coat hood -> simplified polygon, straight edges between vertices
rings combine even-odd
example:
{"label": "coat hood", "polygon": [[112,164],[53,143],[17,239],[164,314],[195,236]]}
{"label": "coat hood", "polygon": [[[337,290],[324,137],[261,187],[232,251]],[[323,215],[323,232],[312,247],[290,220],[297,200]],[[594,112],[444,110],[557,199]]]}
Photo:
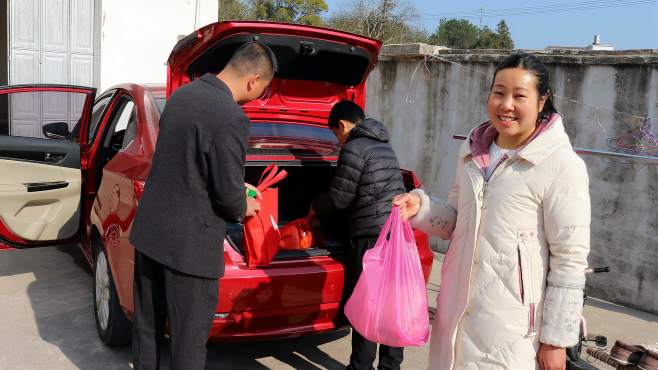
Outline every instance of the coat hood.
{"label": "coat hood", "polygon": [[[545,158],[549,156],[556,150],[562,147],[571,148],[571,144],[568,136],[565,131],[560,114],[555,113],[538,123],[535,130],[528,140],[516,151],[516,155],[536,165],[542,162]],[[471,154],[476,162],[480,167],[487,167],[489,160],[489,147],[498,134],[493,126],[491,121],[485,121],[473,129],[468,136],[469,139],[461,145],[459,156],[463,158]]]}
{"label": "coat hood", "polygon": [[357,124],[355,128],[351,131],[349,136],[349,140],[355,139],[360,137],[364,137],[376,140],[382,142],[388,142],[390,138],[388,131],[384,125],[380,122],[374,119],[366,118],[365,120]]}

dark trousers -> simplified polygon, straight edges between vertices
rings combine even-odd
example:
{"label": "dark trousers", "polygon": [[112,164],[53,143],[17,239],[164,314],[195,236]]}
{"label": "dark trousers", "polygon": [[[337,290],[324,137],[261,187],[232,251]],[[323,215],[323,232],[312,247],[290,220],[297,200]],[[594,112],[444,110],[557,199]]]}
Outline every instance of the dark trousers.
{"label": "dark trousers", "polygon": [[210,279],[187,275],[171,269],[155,261],[142,253],[135,250],[133,335],[132,342],[134,370],[154,370],[159,369],[162,346],[164,338],[167,318],[169,322],[171,349],[171,370],[204,370],[207,352],[206,345],[212,324],[213,316],[218,300],[218,279]]}
{"label": "dark trousers", "polygon": [[[368,370],[373,369],[373,364],[376,357],[378,344],[370,341],[366,339],[353,329],[352,332],[352,351],[349,368],[351,370]],[[347,281],[346,288],[348,296],[352,293],[360,275],[363,269],[363,257],[366,251],[375,245],[377,238],[369,238],[367,239],[352,239],[350,243],[350,257],[348,262]],[[379,359],[378,370],[399,370],[403,359],[403,348],[399,347],[392,347],[379,344]]]}

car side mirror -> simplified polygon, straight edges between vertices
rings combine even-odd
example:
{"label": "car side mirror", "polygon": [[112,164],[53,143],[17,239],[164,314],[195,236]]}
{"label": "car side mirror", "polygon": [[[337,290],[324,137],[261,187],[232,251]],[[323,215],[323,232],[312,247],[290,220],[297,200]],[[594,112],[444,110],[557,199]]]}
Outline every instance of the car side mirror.
{"label": "car side mirror", "polygon": [[70,133],[69,131],[69,127],[67,122],[54,122],[43,125],[43,135],[48,138],[53,139],[67,139]]}

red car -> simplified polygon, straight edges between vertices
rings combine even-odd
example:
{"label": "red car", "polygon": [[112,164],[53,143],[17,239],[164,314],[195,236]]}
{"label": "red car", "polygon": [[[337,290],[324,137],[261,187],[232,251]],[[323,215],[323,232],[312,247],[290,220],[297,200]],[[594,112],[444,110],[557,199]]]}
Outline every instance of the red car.
{"label": "red car", "polygon": [[[7,249],[79,243],[94,272],[95,313],[99,337],[110,346],[129,341],[133,299],[132,293],[134,249],[128,241],[134,215],[147,178],[158,132],[158,121],[168,96],[177,88],[207,72],[218,73],[237,47],[246,41],[257,40],[269,45],[277,55],[280,70],[267,92],[260,99],[243,106],[253,123],[248,153],[245,182],[256,183],[265,166],[274,162],[290,174],[279,186],[279,224],[305,216],[314,197],[328,190],[335,168],[339,147],[333,134],[326,126],[326,119],[333,104],[342,99],[350,99],[365,106],[365,82],[377,59],[381,42],[351,34],[308,26],[255,22],[223,22],[204,27],[179,42],[169,56],[167,86],[121,85],[111,88],[96,98],[94,88],[52,85],[0,87],[0,249]],[[279,252],[268,267],[248,268],[244,251],[242,225],[231,225],[223,246],[226,264],[210,340],[282,337],[329,331],[345,324],[340,314],[344,278],[343,245],[328,238],[321,246],[305,250],[284,250]],[[416,238],[426,281],[429,277],[433,258],[426,235],[416,232]],[[421,186],[412,172],[403,171],[407,189]],[[172,218],[187,216],[171,214]]]}

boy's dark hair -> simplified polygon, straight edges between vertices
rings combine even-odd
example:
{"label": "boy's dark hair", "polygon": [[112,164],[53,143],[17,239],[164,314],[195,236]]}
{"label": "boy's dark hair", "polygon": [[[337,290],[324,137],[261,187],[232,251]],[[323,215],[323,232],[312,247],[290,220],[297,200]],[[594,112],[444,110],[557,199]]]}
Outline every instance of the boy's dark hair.
{"label": "boy's dark hair", "polygon": [[328,126],[331,128],[339,128],[339,120],[345,120],[350,122],[354,124],[358,124],[365,119],[365,115],[361,107],[352,101],[348,100],[341,100],[333,106],[330,112],[328,120]]}
{"label": "boy's dark hair", "polygon": [[550,87],[550,75],[548,70],[538,57],[525,53],[516,53],[509,56],[497,65],[491,87],[493,87],[493,81],[495,81],[496,74],[503,69],[514,68],[521,68],[533,74],[537,79],[537,88],[540,96],[547,96],[547,99],[541,112],[540,113],[540,119],[542,119],[553,113],[557,113],[557,110],[554,105],[553,100],[553,93]]}
{"label": "boy's dark hair", "polygon": [[276,57],[272,50],[267,45],[254,41],[243,44],[239,47],[232,56],[226,65],[238,71],[243,75],[255,73],[267,78],[272,78],[276,72],[278,68]]}

